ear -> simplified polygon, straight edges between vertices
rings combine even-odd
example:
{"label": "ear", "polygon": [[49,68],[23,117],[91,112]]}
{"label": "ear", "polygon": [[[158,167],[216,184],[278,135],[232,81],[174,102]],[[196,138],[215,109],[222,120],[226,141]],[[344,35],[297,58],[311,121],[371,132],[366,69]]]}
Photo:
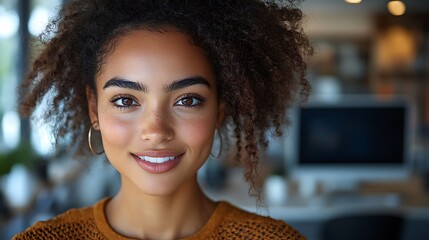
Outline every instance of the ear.
{"label": "ear", "polygon": [[216,125],[217,128],[221,128],[221,127],[223,124],[225,117],[225,102],[221,101],[222,102],[219,102],[218,112],[217,116]]}
{"label": "ear", "polygon": [[97,100],[97,99],[96,95],[93,89],[88,85],[86,87],[86,93],[88,108],[89,117],[91,122],[91,124],[95,122],[98,122]]}

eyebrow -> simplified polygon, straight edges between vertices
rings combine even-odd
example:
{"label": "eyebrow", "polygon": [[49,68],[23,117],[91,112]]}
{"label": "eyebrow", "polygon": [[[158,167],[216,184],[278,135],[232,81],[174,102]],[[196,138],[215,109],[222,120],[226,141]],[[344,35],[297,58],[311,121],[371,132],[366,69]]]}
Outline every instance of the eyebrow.
{"label": "eyebrow", "polygon": [[145,84],[136,82],[130,81],[116,77],[113,78],[106,82],[103,88],[104,89],[111,87],[127,88],[130,89],[145,92],[147,92],[147,88]]}
{"label": "eyebrow", "polygon": [[168,85],[164,87],[164,91],[167,93],[172,91],[188,87],[192,85],[198,84],[202,84],[207,86],[209,89],[211,86],[209,82],[209,81],[204,78],[200,76],[196,76],[194,77],[186,78],[184,79],[175,81]]}
{"label": "eyebrow", "polygon": [[[196,76],[194,77],[186,78],[184,79],[175,81],[168,85],[164,87],[164,92],[168,93],[172,91],[188,87],[197,84],[201,84],[206,85],[209,89],[211,86],[209,82],[209,81],[204,78],[200,76]],[[104,89],[111,87],[115,87],[124,88],[135,90],[147,93],[148,89],[146,85],[145,84],[131,81],[116,77],[113,78],[106,82],[103,88]]]}

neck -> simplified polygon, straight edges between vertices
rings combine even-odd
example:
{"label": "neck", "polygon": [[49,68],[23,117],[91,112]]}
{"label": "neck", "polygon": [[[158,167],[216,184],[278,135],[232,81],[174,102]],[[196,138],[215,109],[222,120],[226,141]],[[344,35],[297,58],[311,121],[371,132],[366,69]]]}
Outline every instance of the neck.
{"label": "neck", "polygon": [[108,203],[106,210],[108,220],[113,229],[124,236],[141,239],[176,239],[185,237],[193,234],[203,227],[210,217],[213,212],[216,204],[206,197],[199,186],[195,177],[188,184],[176,192],[166,196],[152,196],[143,194],[137,189],[125,188],[126,183],[126,179],[122,179],[122,187],[118,194]]}

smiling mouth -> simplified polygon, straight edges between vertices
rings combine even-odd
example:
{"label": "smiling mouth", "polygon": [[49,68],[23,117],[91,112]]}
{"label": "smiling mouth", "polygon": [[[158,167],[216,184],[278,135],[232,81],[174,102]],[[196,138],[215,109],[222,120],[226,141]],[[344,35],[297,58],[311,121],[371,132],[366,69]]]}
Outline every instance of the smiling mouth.
{"label": "smiling mouth", "polygon": [[147,153],[132,154],[135,160],[140,167],[146,171],[153,174],[158,174],[170,171],[178,165],[183,157],[184,153],[177,155],[176,156],[177,152],[171,152],[173,151],[167,152],[168,151],[162,152],[150,151]]}
{"label": "smiling mouth", "polygon": [[163,163],[176,159],[178,157],[173,156],[165,157],[157,157],[141,156],[137,156],[140,160],[147,161],[147,162],[160,164]]}

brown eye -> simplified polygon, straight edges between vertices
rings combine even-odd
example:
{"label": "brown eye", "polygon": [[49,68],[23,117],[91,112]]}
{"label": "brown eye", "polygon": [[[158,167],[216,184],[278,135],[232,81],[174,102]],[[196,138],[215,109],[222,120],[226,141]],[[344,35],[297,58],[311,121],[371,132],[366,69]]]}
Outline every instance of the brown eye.
{"label": "brown eye", "polygon": [[178,106],[191,107],[196,107],[201,105],[204,101],[204,99],[199,97],[188,96],[180,99],[174,104]]}
{"label": "brown eye", "polygon": [[127,97],[119,97],[112,100],[113,105],[119,108],[130,108],[130,107],[139,105],[134,99]]}
{"label": "brown eye", "polygon": [[186,98],[182,100],[182,104],[185,106],[192,106],[194,101],[193,98]]}
{"label": "brown eye", "polygon": [[124,98],[122,99],[121,100],[121,105],[124,106],[132,106],[134,101],[135,100],[133,100],[129,98]]}

